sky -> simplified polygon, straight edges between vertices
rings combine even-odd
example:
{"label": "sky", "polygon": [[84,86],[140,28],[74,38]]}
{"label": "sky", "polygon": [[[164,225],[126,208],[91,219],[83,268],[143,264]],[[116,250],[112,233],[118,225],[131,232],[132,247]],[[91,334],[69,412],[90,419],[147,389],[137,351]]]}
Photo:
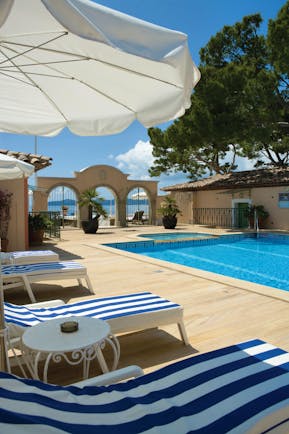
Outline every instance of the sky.
{"label": "sky", "polygon": [[[96,137],[82,137],[74,135],[66,129],[57,136],[49,138],[37,137],[37,154],[48,156],[53,159],[51,166],[38,172],[38,176],[65,177],[73,177],[75,172],[90,166],[101,164],[111,165],[130,175],[128,179],[153,179],[159,181],[159,188],[181,182],[186,182],[187,178],[184,174],[180,173],[168,176],[164,175],[158,178],[149,178],[148,169],[153,163],[152,148],[145,128],[136,121],[128,129],[121,133],[116,135]],[[195,64],[199,65],[199,50],[206,45],[210,38],[227,25],[232,25],[247,15],[260,13],[263,19],[262,32],[266,34],[268,20],[276,17],[279,10],[285,4],[285,0],[189,0],[98,0],[98,3],[161,26],[186,33],[188,37],[190,51]],[[0,149],[6,149],[31,153],[35,153],[35,136],[29,136],[0,133]],[[246,160],[240,158],[238,170],[247,170],[252,168],[252,164]],[[161,124],[160,128],[165,129],[169,124]]]}

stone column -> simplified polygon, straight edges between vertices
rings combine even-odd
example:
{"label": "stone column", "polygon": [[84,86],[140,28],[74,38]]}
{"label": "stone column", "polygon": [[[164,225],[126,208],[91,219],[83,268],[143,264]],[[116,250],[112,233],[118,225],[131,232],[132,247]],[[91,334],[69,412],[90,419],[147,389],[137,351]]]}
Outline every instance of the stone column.
{"label": "stone column", "polygon": [[118,220],[116,223],[117,226],[125,227],[127,226],[126,219],[126,199],[119,199],[118,202],[118,213],[117,211]]}
{"label": "stone column", "polygon": [[48,209],[48,194],[46,191],[40,190],[42,191],[36,190],[34,191],[33,192],[33,212],[43,211],[47,211]]}

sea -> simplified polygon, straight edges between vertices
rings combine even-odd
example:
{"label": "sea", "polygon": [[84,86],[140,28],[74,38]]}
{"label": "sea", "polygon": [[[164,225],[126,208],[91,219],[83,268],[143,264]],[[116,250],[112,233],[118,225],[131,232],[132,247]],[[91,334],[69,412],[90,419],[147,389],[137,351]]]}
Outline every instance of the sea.
{"label": "sea", "polygon": [[[75,216],[77,208],[77,202],[73,199],[65,199],[63,200],[56,200],[48,202],[48,211],[55,211],[62,212],[62,205],[68,206],[67,216]],[[149,204],[147,199],[141,199],[137,200],[131,199],[127,199],[127,215],[129,216],[134,214],[138,210],[144,210],[144,214],[147,215],[149,214]],[[115,216],[115,200],[105,199],[102,203],[102,205],[107,212],[109,216]],[[29,203],[29,210],[32,211],[32,199]]]}

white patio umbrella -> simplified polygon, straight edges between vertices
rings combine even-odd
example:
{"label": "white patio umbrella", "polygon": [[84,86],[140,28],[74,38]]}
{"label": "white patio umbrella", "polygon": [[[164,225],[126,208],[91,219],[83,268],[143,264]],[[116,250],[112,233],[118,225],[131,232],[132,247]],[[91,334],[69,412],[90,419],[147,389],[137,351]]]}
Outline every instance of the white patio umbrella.
{"label": "white patio umbrella", "polygon": [[6,180],[19,178],[31,176],[34,172],[34,166],[23,161],[17,159],[8,155],[0,153],[0,180]]}
{"label": "white patio umbrella", "polygon": [[[185,34],[157,26],[110,9],[88,0],[1,0],[0,13],[0,131],[13,133],[49,136],[56,135],[66,127],[72,132],[79,135],[104,135],[117,133],[125,129],[135,120],[148,127],[180,117],[191,104],[191,92],[200,78],[200,73],[191,58]],[[0,316],[4,316],[1,308]]]}
{"label": "white patio umbrella", "polygon": [[[28,177],[34,173],[34,166],[32,165],[17,159],[0,153],[0,180],[8,180],[20,178],[24,177]],[[1,254],[0,257],[0,314],[0,328],[1,350],[0,365],[0,369],[5,369],[5,364],[9,367],[6,357],[8,356],[7,351],[7,337],[6,335],[7,331],[5,327],[4,314],[4,305],[3,284],[1,270]]]}
{"label": "white patio umbrella", "polygon": [[147,198],[147,193],[144,191],[139,191],[136,193],[132,194],[131,198],[134,199],[138,200],[139,199],[147,199],[148,197]]}
{"label": "white patio umbrella", "polygon": [[14,133],[40,135],[55,135],[66,127],[77,135],[98,135],[113,134],[124,130],[136,119],[147,128],[181,116],[190,105],[191,92],[201,75],[191,59],[185,34],[151,24],[86,0],[2,0],[0,10],[0,130]]}

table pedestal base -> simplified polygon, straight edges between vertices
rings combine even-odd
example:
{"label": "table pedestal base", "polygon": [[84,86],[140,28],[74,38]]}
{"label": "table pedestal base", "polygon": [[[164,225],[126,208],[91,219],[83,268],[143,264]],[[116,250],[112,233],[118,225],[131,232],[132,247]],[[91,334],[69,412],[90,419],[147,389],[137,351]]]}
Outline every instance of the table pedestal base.
{"label": "table pedestal base", "polygon": [[[49,365],[51,361],[55,363],[59,363],[64,360],[70,365],[74,366],[83,363],[83,379],[87,379],[89,375],[90,362],[97,359],[103,373],[107,373],[111,370],[115,370],[118,364],[120,355],[120,348],[118,340],[114,335],[111,334],[101,341],[89,346],[69,352],[48,352],[32,350],[22,345],[22,353],[25,361],[30,373],[34,379],[42,380],[43,382],[47,383]],[[102,351],[107,344],[111,347],[113,354],[113,362],[110,370],[102,353]],[[42,379],[39,373],[39,362],[45,358]]]}

